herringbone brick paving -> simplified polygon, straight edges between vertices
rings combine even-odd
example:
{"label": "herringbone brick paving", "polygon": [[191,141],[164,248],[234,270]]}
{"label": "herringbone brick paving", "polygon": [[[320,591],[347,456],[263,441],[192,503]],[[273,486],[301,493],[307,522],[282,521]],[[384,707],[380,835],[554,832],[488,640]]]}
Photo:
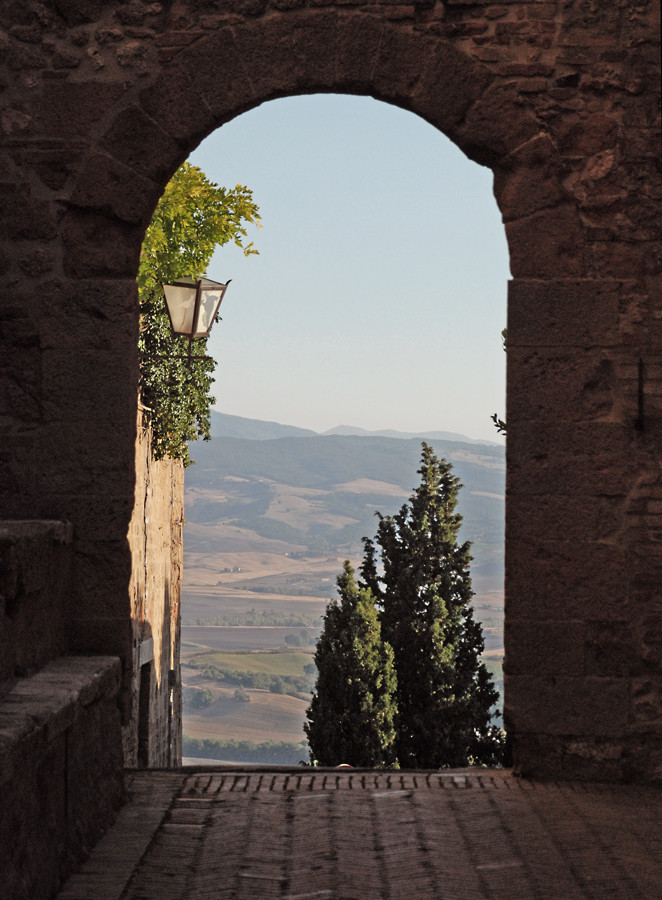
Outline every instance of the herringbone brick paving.
{"label": "herringbone brick paving", "polygon": [[662,790],[656,787],[565,783],[538,783],[515,778],[508,771],[466,770],[462,772],[368,772],[357,770],[242,771],[214,770],[127,773],[131,801],[80,871],[71,877],[59,895],[59,900],[195,900],[209,898],[301,900],[331,898],[339,900],[385,900],[435,898],[440,900],[618,898],[659,900],[662,895]]}

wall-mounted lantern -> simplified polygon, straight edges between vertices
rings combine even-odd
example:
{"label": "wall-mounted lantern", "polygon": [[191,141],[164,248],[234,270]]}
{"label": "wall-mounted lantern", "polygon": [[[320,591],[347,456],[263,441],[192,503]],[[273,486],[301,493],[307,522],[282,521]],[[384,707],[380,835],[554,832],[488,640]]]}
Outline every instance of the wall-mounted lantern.
{"label": "wall-mounted lantern", "polygon": [[174,282],[163,284],[164,293],[171,327],[173,334],[188,337],[188,360],[205,357],[192,357],[191,352],[192,340],[208,338],[230,280],[224,284],[215,282],[207,278],[195,279],[185,275]]}

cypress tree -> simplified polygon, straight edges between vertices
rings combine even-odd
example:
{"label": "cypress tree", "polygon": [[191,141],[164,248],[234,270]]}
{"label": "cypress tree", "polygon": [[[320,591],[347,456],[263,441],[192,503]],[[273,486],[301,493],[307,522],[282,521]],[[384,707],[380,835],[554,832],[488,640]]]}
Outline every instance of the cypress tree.
{"label": "cypress tree", "polygon": [[484,648],[481,624],[474,620],[470,602],[473,595],[469,572],[470,544],[457,542],[461,518],[455,511],[460,484],[446,459],[438,459],[429,445],[422,443],[421,482],[409,500],[395,516],[380,516],[376,540],[364,539],[365,558],[361,568],[361,587],[369,589],[380,609],[383,637],[393,648],[397,678],[396,696],[398,709],[396,751],[400,766],[410,768],[433,768],[499,764],[503,751],[503,733],[490,723],[498,694],[480,656]]}
{"label": "cypress tree", "polygon": [[333,601],[327,606],[322,632],[317,644],[315,658],[318,674],[315,691],[306,714],[308,720],[304,725],[310,748],[310,759],[320,765],[334,766],[343,763],[364,767],[386,767],[395,765],[394,691],[396,683],[392,648],[382,640],[380,623],[373,596],[367,588],[358,588],[352,566],[346,560],[343,571],[337,578],[339,601]]}

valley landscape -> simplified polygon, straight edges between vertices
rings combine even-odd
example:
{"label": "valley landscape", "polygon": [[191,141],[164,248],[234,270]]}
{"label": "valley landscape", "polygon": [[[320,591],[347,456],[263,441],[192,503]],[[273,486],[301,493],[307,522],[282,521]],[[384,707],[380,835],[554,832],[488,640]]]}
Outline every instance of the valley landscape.
{"label": "valley landscape", "polygon": [[303,429],[212,413],[212,441],[192,444],[194,464],[186,472],[182,622],[182,674],[184,697],[184,756],[228,761],[294,764],[307,759],[302,725],[315,677],[313,652],[326,604],[336,595],[335,580],[346,558],[357,567],[362,557],[361,537],[375,534],[375,511],[392,514],[406,501],[416,483],[422,438],[450,461],[463,484],[458,505],[463,518],[462,539],[472,541],[472,574],[475,615],[484,625],[486,647],[484,658],[501,690],[503,606],[504,484],[505,463],[503,445],[476,442],[444,432],[397,436],[397,432],[371,434],[340,428],[324,435]]}

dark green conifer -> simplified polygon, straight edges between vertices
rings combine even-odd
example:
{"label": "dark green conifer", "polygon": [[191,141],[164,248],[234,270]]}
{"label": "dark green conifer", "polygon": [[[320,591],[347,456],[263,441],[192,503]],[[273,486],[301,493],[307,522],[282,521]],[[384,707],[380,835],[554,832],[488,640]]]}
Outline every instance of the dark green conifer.
{"label": "dark green conifer", "polygon": [[309,743],[311,760],[320,765],[334,766],[344,763],[357,767],[386,767],[395,765],[394,694],[396,683],[392,648],[382,640],[380,623],[373,596],[368,589],[358,587],[351,564],[346,560],[343,573],[338,576],[339,601],[333,601],[327,606],[322,633],[318,641],[315,655],[318,677],[304,728]]}
{"label": "dark green conifer", "polygon": [[429,445],[422,443],[421,484],[395,516],[380,516],[375,542],[364,538],[365,552],[360,586],[370,590],[380,609],[383,639],[393,647],[397,677],[397,699],[398,711],[396,749],[400,766],[410,768],[432,768],[499,764],[503,750],[503,734],[491,723],[493,707],[499,695],[480,657],[484,646],[481,624],[474,620],[470,602],[473,595],[469,573],[470,543],[457,543],[461,518],[455,511],[460,480],[451,474],[451,464],[437,458]]}

